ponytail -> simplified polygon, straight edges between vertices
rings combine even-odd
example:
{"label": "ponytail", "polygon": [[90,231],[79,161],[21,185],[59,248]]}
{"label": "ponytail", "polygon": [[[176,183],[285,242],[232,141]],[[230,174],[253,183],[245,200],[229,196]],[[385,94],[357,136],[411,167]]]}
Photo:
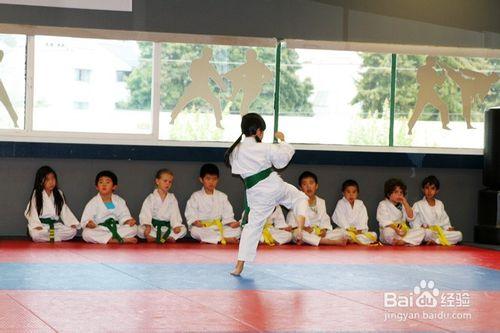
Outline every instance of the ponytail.
{"label": "ponytail", "polygon": [[238,138],[230,147],[225,153],[224,158],[224,162],[227,167],[231,167],[230,160],[230,156],[233,151],[240,142],[241,142],[243,134],[241,134]]}

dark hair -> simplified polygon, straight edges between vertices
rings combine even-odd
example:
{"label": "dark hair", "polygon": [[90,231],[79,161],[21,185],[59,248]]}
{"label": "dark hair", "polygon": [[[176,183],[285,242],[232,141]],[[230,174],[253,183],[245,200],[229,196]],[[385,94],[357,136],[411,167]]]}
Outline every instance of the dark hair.
{"label": "dark hair", "polygon": [[118,179],[116,175],[116,174],[111,171],[107,170],[103,170],[98,173],[95,178],[95,184],[97,187],[100,178],[105,177],[111,178],[113,185],[118,185]]}
{"label": "dark hair", "polygon": [[200,170],[200,178],[204,178],[205,175],[217,175],[215,176],[219,177],[219,170],[217,166],[214,164],[209,163],[202,165],[202,166]]}
{"label": "dark hair", "polygon": [[[230,167],[230,156],[232,152],[241,141],[242,139],[242,135],[245,135],[247,137],[255,135],[259,129],[263,131],[266,129],[266,124],[263,118],[259,114],[255,113],[248,113],[242,117],[241,124],[241,130],[242,134],[238,138],[230,147],[226,152],[224,156],[224,161],[226,166]],[[257,136],[255,139],[259,142],[260,140]]]}
{"label": "dark hair", "polygon": [[42,214],[43,206],[43,197],[44,185],[47,175],[52,174],[54,175],[56,182],[55,186],[52,193],[54,198],[54,203],[56,210],[56,214],[59,215],[65,202],[65,198],[61,193],[58,188],[58,183],[57,176],[55,172],[51,167],[47,166],[42,166],[36,172],[34,184],[29,203],[28,214],[31,210],[32,198],[35,195],[36,209],[39,216]]}
{"label": "dark hair", "polygon": [[299,187],[300,187],[302,180],[306,178],[313,178],[316,184],[317,183],[318,185],[318,179],[317,175],[309,171],[304,171],[299,177],[298,183]]}
{"label": "dark hair", "polygon": [[356,187],[356,188],[359,193],[359,187],[358,183],[355,180],[349,179],[342,183],[342,192],[344,192],[345,191],[347,187],[353,186]]}
{"label": "dark hair", "polygon": [[164,174],[168,174],[172,176],[173,178],[173,172],[168,169],[164,168],[160,169],[156,172],[155,179],[159,179]]}
{"label": "dark hair", "polygon": [[438,191],[440,187],[440,183],[438,179],[434,175],[430,175],[425,178],[424,179],[422,182],[422,189],[427,185],[434,185]]}
{"label": "dark hair", "polygon": [[395,191],[396,187],[400,187],[403,192],[404,195],[406,195],[407,187],[403,182],[401,179],[393,178],[391,178],[386,181],[384,185],[384,193],[386,198],[389,198],[389,195]]}

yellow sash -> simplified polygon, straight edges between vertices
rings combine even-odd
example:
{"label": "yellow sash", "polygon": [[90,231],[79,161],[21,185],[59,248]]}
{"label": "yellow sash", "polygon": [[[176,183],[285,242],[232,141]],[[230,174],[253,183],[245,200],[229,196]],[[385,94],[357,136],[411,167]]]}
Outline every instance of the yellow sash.
{"label": "yellow sash", "polygon": [[315,225],[312,226],[314,232],[317,236],[321,236],[322,232],[322,229],[319,227],[321,226]]}
{"label": "yellow sash", "polygon": [[[360,245],[365,245],[357,239],[357,232],[356,234],[357,229],[354,227],[348,227],[350,228],[346,229],[347,234],[351,240],[351,241],[356,243]],[[373,234],[368,232],[363,232],[362,234],[373,242],[376,242],[377,240],[376,236],[373,236]]]}
{"label": "yellow sash", "polygon": [[451,245],[444,233],[442,228],[438,225],[434,225],[429,227],[430,230],[437,233],[441,245],[445,246],[449,246]]}
{"label": "yellow sash", "polygon": [[221,219],[212,219],[214,220],[209,220],[201,221],[203,227],[209,227],[214,226],[214,225],[218,227],[221,237],[221,243],[222,245],[226,245],[226,241],[224,237],[223,226]]}
{"label": "yellow sash", "polygon": [[271,223],[266,223],[264,227],[262,235],[265,243],[270,246],[274,246],[275,245],[275,241],[270,232],[270,228],[274,225]]}
{"label": "yellow sash", "polygon": [[408,225],[403,221],[399,221],[401,222],[396,222],[391,224],[390,227],[401,229],[405,232],[405,236],[407,234],[410,229]]}

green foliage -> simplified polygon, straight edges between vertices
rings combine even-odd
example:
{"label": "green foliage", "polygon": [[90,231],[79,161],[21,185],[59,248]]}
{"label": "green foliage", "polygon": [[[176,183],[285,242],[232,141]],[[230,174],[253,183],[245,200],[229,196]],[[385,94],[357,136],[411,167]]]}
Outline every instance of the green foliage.
{"label": "green foliage", "polygon": [[[390,55],[386,55],[366,53],[359,53],[363,60],[362,71],[356,84],[358,92],[351,104],[362,103],[362,117],[368,117],[373,114],[380,118],[383,113],[383,104],[390,99]],[[418,55],[398,55],[397,64],[395,118],[400,119],[409,118],[415,105],[418,89],[416,78],[417,69],[425,63],[426,56]],[[454,69],[466,69],[489,73],[493,70],[499,71],[500,59],[495,59],[456,57],[437,57],[437,62],[445,64]],[[449,108],[450,120],[463,120],[460,88],[451,78],[447,77],[443,85],[435,89]],[[498,81],[490,90],[489,94],[482,103],[476,99],[471,112],[473,121],[482,121],[484,109],[491,106],[500,105],[500,85]],[[439,119],[439,111],[428,104],[419,120],[430,120],[434,121]]]}
{"label": "green foliage", "polygon": [[[160,97],[162,110],[172,110],[183,93],[184,89],[191,82],[189,71],[192,60],[200,57],[204,45],[192,44],[162,43],[161,62]],[[301,68],[298,64],[298,54],[293,50],[284,49],[281,62],[292,65],[281,68],[282,77],[280,107],[285,113],[298,114],[305,116],[313,116],[312,104],[307,100],[314,90],[310,80],[301,81],[295,72]],[[131,95],[128,101],[119,103],[121,107],[132,109],[149,109],[151,102],[151,61],[144,61],[127,77],[127,85]],[[221,75],[244,63],[247,47],[212,46],[213,53],[212,62]],[[274,111],[274,79],[265,84],[259,97],[254,101],[250,107],[252,111],[267,115],[272,115]],[[274,72],[275,56],[275,50],[271,48],[254,48],[258,55],[258,59]],[[209,84],[220,100],[224,110],[229,102],[230,90],[222,92],[212,80]],[[213,112],[209,104],[200,99],[191,102],[187,107],[192,106],[201,112]],[[141,57],[151,60],[152,54],[152,43],[140,43]],[[241,100],[241,92],[230,106],[230,113],[238,113]],[[230,86],[230,82],[225,80],[226,85]]]}

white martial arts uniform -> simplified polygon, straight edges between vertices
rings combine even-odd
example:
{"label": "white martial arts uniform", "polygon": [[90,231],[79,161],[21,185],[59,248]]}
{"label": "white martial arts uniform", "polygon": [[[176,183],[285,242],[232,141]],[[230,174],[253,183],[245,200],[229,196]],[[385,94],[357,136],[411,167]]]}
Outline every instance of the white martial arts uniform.
{"label": "white martial arts uniform", "polygon": [[[81,225],[83,229],[82,237],[86,242],[106,244],[112,237],[112,233],[107,227],[98,225],[98,224],[106,221],[107,219],[112,218],[118,221],[117,231],[121,238],[131,238],[137,236],[137,225],[131,226],[123,223],[132,218],[125,201],[117,195],[113,194],[111,199],[115,207],[115,208],[110,209],[106,207],[99,193],[89,201],[85,207],[81,221]],[[97,226],[94,229],[88,228],[86,226],[91,219]]]}
{"label": "white martial arts uniform", "polygon": [[[448,231],[451,226],[450,220],[446,212],[442,201],[435,199],[435,206],[430,206],[424,196],[424,198],[414,204],[413,209],[415,215],[415,219],[414,223],[416,227],[430,226],[434,226],[436,225],[441,227],[444,235],[450,245],[458,243],[462,240],[462,233],[456,230]],[[441,244],[438,232],[432,230],[428,228],[424,228],[425,232],[425,241],[432,241],[437,244]]]}
{"label": "white martial arts uniform", "polygon": [[[43,205],[40,217],[37,212],[35,194],[33,193],[30,209],[28,205],[25,211],[25,216],[28,221],[28,230],[31,237],[34,242],[49,242],[49,230],[50,228],[48,224],[43,224],[40,220],[40,218],[49,218],[55,220],[62,220],[63,223],[54,223],[54,241],[64,241],[72,239],[76,234],[80,224],[64,201],[59,217],[57,214],[53,194],[48,195],[44,190],[42,194],[43,201]],[[37,230],[36,227],[42,227],[42,230]],[[59,192],[63,195],[62,191]]]}
{"label": "white martial arts uniform", "polygon": [[[166,221],[170,222],[171,230],[169,237],[172,237],[175,241],[183,237],[187,234],[187,228],[182,223],[182,219],[179,208],[177,199],[173,193],[168,193],[163,201],[161,197],[157,189],[156,189],[144,200],[139,217],[140,224],[138,227],[138,237],[145,239],[144,231],[145,231],[147,225],[151,226],[151,231],[149,235],[151,237],[156,238],[157,232],[157,228],[152,225],[152,218],[162,221]],[[180,226],[181,230],[179,233],[175,233],[173,229]],[[167,232],[167,228],[163,227],[161,231],[162,235]]]}
{"label": "white martial arts uniform", "polygon": [[[413,228],[413,222],[414,218],[409,219],[404,208],[405,207],[397,208],[388,198],[379,203],[377,210],[377,221],[379,222],[380,230],[380,241],[385,244],[394,245],[396,241],[401,240],[412,245],[420,245],[425,235],[424,229],[418,228]],[[402,237],[398,235],[394,229],[388,226],[394,223],[400,223],[409,221],[411,226],[405,236]]]}
{"label": "white martial arts uniform", "polygon": [[[316,229],[310,232],[303,231],[303,242],[309,245],[318,246],[322,237],[318,236],[315,231],[315,230],[326,229],[325,239],[334,240],[343,240],[347,239],[346,231],[340,228],[333,230],[331,222],[326,210],[325,200],[317,196],[316,197],[316,202],[315,206],[311,206],[307,205],[305,227],[312,227]],[[290,211],[287,216],[287,223],[294,228],[298,227],[295,217],[294,212]],[[294,230],[293,235],[293,241],[296,242],[297,230]]]}
{"label": "white martial arts uniform", "polygon": [[361,200],[356,199],[352,207],[350,203],[344,196],[343,198],[339,200],[332,216],[332,221],[339,227],[346,231],[354,229],[363,232],[358,234],[354,233],[347,233],[350,242],[364,245],[368,245],[377,241],[377,234],[374,232],[370,232],[368,228],[368,216],[366,208],[364,204]]}
{"label": "white martial arts uniform", "polygon": [[[243,229],[239,247],[238,260],[245,261],[253,261],[256,255],[257,248],[266,220],[272,213],[276,205],[282,205],[289,209],[293,208],[294,214],[305,216],[307,205],[307,196],[295,187],[283,181],[279,175],[273,171],[268,177],[262,180],[246,191],[247,202],[250,209],[248,216],[248,222]],[[244,179],[274,166],[279,169],[283,168],[288,164],[294,153],[294,148],[286,143],[273,144],[257,142],[254,137],[246,137],[233,151],[230,156],[230,161],[233,174],[239,175]]]}
{"label": "white martial arts uniform", "polygon": [[290,231],[283,230],[280,228],[285,228],[289,226],[286,223],[284,215],[281,206],[277,205],[273,213],[266,219],[266,223],[264,229],[263,234],[260,240],[261,243],[265,243],[264,232],[267,229],[275,243],[282,245],[291,242],[292,238],[292,232]]}
{"label": "white martial arts uniform", "polygon": [[226,194],[217,190],[211,195],[206,193],[203,187],[202,189],[193,193],[188,201],[186,205],[185,214],[190,233],[193,238],[202,242],[214,244],[218,244],[221,240],[221,234],[217,225],[213,225],[208,227],[198,227],[191,225],[196,221],[206,221],[221,220],[223,227],[223,238],[239,238],[241,234],[241,227],[233,228],[227,225],[235,221],[233,209]]}

